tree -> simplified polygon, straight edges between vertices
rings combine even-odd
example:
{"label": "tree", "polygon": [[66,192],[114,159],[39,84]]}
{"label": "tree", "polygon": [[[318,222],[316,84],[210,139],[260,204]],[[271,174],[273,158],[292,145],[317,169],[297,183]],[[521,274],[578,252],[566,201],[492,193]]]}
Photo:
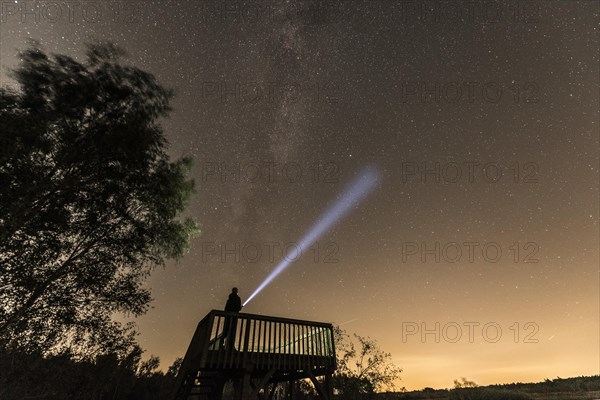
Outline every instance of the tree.
{"label": "tree", "polygon": [[479,386],[473,381],[468,380],[464,377],[460,377],[460,381],[456,379],[454,381],[454,387],[455,389],[466,388],[474,388]]}
{"label": "tree", "polygon": [[172,388],[175,382],[175,375],[171,372],[178,368],[177,359],[166,374],[156,369],[159,359],[153,356],[142,362],[142,349],[137,345],[133,345],[124,357],[116,354],[105,354],[98,356],[93,360],[75,360],[67,356],[43,356],[39,354],[0,347],[0,399],[34,399],[61,400],[65,399],[138,400],[171,400]]}
{"label": "tree", "polygon": [[53,354],[68,351],[81,356],[102,354],[105,347],[130,333],[131,329],[111,320],[116,312],[140,315],[147,310],[152,295],[142,285],[154,267],[164,264],[166,259],[178,259],[184,254],[198,226],[190,219],[181,217],[195,185],[187,177],[192,161],[187,157],[172,162],[166,152],[167,143],[158,119],[168,116],[173,92],[160,85],[152,74],[122,63],[123,50],[109,44],[88,44],[85,63],[80,63],[65,55],[48,55],[35,43],[21,54],[21,64],[12,72],[20,90],[0,89],[0,286],[0,339],[7,345]]}
{"label": "tree", "polygon": [[358,343],[358,351],[352,338],[341,328],[335,326],[334,331],[338,368],[333,378],[334,387],[344,399],[357,399],[371,396],[376,392],[395,389],[395,381],[399,379],[402,369],[391,362],[391,354],[381,350],[375,340],[355,334],[353,336]]}

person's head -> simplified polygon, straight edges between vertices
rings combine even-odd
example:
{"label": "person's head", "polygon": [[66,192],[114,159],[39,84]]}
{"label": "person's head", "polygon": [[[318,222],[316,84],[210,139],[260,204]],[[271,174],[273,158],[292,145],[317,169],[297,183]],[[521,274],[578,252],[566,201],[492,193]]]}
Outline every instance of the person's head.
{"label": "person's head", "polygon": [[236,293],[238,293],[238,289],[237,287],[233,287],[232,289],[232,293],[238,294]]}

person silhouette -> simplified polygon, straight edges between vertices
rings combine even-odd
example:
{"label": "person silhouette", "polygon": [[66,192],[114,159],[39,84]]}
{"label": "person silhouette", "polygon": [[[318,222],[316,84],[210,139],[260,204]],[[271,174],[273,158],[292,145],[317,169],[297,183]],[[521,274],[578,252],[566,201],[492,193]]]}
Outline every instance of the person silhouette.
{"label": "person silhouette", "polygon": [[242,308],[241,299],[238,295],[238,289],[237,287],[233,287],[225,306],[225,311],[235,312],[239,312]]}
{"label": "person silhouette", "polygon": [[[233,316],[226,316],[225,318],[221,343],[221,348],[225,343],[225,338],[227,338],[226,349],[234,349],[235,340],[237,324],[237,317]],[[233,313],[239,313],[243,307],[241,301],[241,299],[238,295],[238,287],[233,287],[225,306],[225,311]]]}

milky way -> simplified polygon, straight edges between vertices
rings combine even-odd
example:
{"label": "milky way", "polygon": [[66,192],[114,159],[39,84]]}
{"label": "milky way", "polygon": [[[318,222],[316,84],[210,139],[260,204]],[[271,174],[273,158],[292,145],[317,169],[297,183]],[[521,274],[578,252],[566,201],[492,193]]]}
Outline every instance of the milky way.
{"label": "milky way", "polygon": [[[222,308],[231,287],[239,286],[242,299],[246,298],[351,178],[365,165],[377,165],[382,172],[381,187],[365,203],[318,240],[297,263],[249,304],[249,312],[343,323],[346,330],[375,338],[404,370],[401,385],[411,388],[451,386],[453,380],[463,375],[481,384],[599,373],[598,203],[598,47],[599,1],[431,1],[243,2],[225,1],[63,2],[1,1],[0,48],[1,84],[13,85],[9,72],[18,62],[17,51],[34,38],[49,51],[81,57],[84,42],[109,39],[129,51],[127,61],[150,72],[176,92],[171,117],[163,122],[173,157],[192,155],[197,192],[187,212],[203,226],[187,257],[154,272],[148,283],[155,298],[153,310],[138,320],[142,346],[167,364],[184,353],[197,322],[211,309]],[[496,342],[490,339],[499,326],[503,332]],[[37,15],[22,11],[35,3]],[[463,334],[454,342],[457,325]]]}

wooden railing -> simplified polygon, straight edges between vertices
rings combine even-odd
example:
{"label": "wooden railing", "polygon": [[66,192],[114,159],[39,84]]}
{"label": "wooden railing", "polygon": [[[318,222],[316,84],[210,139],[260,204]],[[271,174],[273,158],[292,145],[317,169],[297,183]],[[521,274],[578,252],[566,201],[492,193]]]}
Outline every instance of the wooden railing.
{"label": "wooden railing", "polygon": [[235,313],[213,310],[199,323],[181,367],[199,369],[244,368],[247,362],[251,362],[255,368],[264,369],[293,370],[312,369],[335,370],[335,355],[332,324],[242,313]]}
{"label": "wooden railing", "polygon": [[332,324],[242,313],[235,313],[213,310],[199,322],[178,374],[175,398],[184,398],[202,371],[220,371],[226,376],[238,370],[251,370],[261,377],[261,371],[267,371],[271,381],[288,380],[292,374],[303,377],[332,374],[336,368],[336,359]]}

